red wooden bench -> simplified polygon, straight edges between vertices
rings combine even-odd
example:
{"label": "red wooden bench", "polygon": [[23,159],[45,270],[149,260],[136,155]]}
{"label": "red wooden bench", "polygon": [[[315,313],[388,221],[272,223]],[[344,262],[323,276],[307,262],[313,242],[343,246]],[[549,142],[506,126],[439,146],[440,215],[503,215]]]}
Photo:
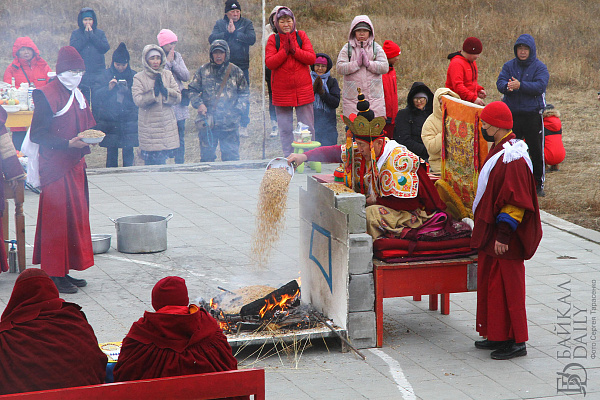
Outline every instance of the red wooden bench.
{"label": "red wooden bench", "polygon": [[477,281],[476,268],[477,256],[465,257],[467,258],[443,260],[389,264],[379,260],[373,259],[375,290],[375,307],[376,319],[377,347],[381,347],[383,342],[383,299],[396,297],[413,296],[414,300],[420,300],[422,295],[429,295],[429,305],[431,310],[437,310],[437,293],[441,298],[441,314],[449,314],[449,294],[476,290]]}
{"label": "red wooden bench", "polygon": [[24,399],[63,400],[104,400],[108,399],[115,400],[146,399],[159,400],[164,399],[193,400],[205,400],[239,396],[253,395],[254,400],[265,400],[265,377],[263,369],[245,369],[231,371],[143,380],[77,387],[4,395],[0,395],[0,399]]}

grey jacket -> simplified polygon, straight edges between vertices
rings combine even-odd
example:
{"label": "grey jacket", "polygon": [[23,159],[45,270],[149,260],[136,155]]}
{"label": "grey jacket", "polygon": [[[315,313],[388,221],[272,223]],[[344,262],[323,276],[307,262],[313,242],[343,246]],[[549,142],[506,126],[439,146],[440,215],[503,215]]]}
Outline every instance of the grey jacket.
{"label": "grey jacket", "polygon": [[[171,71],[180,91],[184,88],[184,82],[190,81],[190,73],[186,66],[182,57],[179,52],[175,52],[174,60],[171,62],[166,61],[165,66],[165,70]],[[174,108],[175,114],[177,121],[184,120],[190,117],[189,110],[189,106],[184,106],[178,103]]]}

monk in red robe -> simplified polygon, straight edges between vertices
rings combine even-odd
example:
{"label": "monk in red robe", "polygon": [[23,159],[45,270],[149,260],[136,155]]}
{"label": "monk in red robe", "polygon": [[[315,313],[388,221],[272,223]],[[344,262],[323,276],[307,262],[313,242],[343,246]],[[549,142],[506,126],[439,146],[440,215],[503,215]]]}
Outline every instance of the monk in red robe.
{"label": "monk in red robe", "polygon": [[42,269],[30,268],[22,272],[16,280],[10,299],[0,319],[0,394],[18,393],[51,389],[100,384],[104,383],[107,361],[107,357],[99,348],[95,334],[79,305],[61,300],[56,286]]}
{"label": "monk in red robe", "polygon": [[89,145],[83,142],[77,135],[81,132],[94,127],[96,123],[85,98],[77,87],[85,71],[85,63],[75,48],[67,46],[59,50],[56,68],[57,78],[32,93],[35,106],[30,133],[32,141],[39,144],[39,166],[42,192],[40,196],[34,247],[33,264],[40,264],[56,284],[60,293],[77,293],[77,287],[87,286],[86,280],[73,278],[68,275],[69,270],[84,270],[92,266],[94,262],[89,221],[89,199],[87,178],[85,170],[86,166],[84,155],[90,153]]}
{"label": "monk in red robe", "polygon": [[160,280],[152,290],[152,305],[156,312],[146,312],[142,318],[133,324],[129,332],[123,341],[121,351],[114,372],[115,382],[225,371],[237,369],[237,360],[233,357],[231,348],[217,321],[202,308],[189,304],[188,293],[184,278],[170,276]]}
{"label": "monk in red robe", "polygon": [[512,115],[505,103],[498,101],[487,105],[481,113],[483,138],[494,143],[487,157],[480,173],[473,209],[475,225],[472,236],[471,247],[479,249],[476,330],[486,339],[475,342],[475,348],[493,350],[491,359],[509,359],[527,354],[526,345],[528,334],[525,300],[525,271],[524,262],[533,256],[541,240],[542,231],[532,163],[527,152],[527,145],[512,133]]}
{"label": "monk in red robe", "polygon": [[[1,158],[0,167],[0,216],[4,211],[4,181],[8,181],[14,190],[18,184],[23,185],[22,181],[25,177],[24,171],[18,159],[14,146],[5,126],[7,118],[7,114],[4,108],[0,107],[0,154]],[[4,245],[0,245],[0,272],[8,271],[7,257]],[[0,224],[0,239],[4,239],[2,224]]]}

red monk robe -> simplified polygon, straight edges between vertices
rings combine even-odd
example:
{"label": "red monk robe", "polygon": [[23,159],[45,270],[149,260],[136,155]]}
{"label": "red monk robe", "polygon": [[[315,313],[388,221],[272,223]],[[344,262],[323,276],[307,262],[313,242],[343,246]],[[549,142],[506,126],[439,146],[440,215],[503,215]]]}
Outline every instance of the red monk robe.
{"label": "red monk robe", "polygon": [[103,384],[105,378],[107,357],[98,347],[97,339],[92,328],[78,305],[60,299],[56,286],[44,271],[36,268],[29,268],[19,275],[15,283],[10,300],[0,319],[0,394],[17,393],[88,385]]}
{"label": "red monk robe", "polygon": [[[476,330],[490,341],[500,341],[513,340],[517,343],[528,341],[528,334],[525,304],[525,277],[524,260],[529,259],[533,256],[541,240],[542,231],[534,177],[523,157],[505,164],[501,155],[490,173],[486,189],[475,211],[474,218],[475,224],[472,236],[471,247],[479,249],[478,264],[478,285]],[[522,221],[518,224],[516,230],[511,234],[507,252],[501,255],[495,255],[494,245],[499,232],[496,218],[506,205],[511,205],[525,210]],[[491,149],[485,162],[502,150],[505,143],[516,137],[511,132]]]}
{"label": "red monk robe", "polygon": [[204,310],[193,305],[188,306],[189,301],[185,281],[181,278],[172,276],[161,279],[155,286],[152,292],[152,304],[156,312],[146,312],[142,318],[133,324],[129,332],[123,341],[121,350],[114,372],[115,382],[225,371],[237,369],[237,360],[233,357],[231,348],[217,321]]}
{"label": "red monk robe", "polygon": [[[14,184],[24,184],[18,180],[25,177],[24,171],[18,159],[14,146],[5,126],[7,118],[7,114],[4,108],[0,107],[0,155],[1,159],[0,166],[0,216],[4,211],[5,204],[4,187],[4,181],[15,181]],[[0,245],[0,272],[8,271],[7,257],[4,245]],[[4,238],[2,223],[0,225],[0,239]]]}
{"label": "red monk robe", "polygon": [[79,148],[68,147],[69,141],[83,131],[96,125],[89,106],[81,109],[78,100],[74,98],[70,107],[66,113],[57,117],[52,117],[64,108],[72,94],[58,79],[54,79],[44,87],[33,92],[35,107],[31,128],[31,140],[40,144],[40,175],[42,192],[40,196],[33,257],[33,264],[41,264],[41,268],[53,277],[65,277],[70,269],[84,270],[92,266],[94,262],[89,221],[89,197],[84,155],[90,153],[89,147]]}

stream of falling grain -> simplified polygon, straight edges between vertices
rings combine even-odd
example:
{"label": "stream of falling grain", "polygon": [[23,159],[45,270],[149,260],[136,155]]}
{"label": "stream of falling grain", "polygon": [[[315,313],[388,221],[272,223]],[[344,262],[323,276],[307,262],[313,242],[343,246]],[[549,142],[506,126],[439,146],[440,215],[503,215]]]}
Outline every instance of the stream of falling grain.
{"label": "stream of falling grain", "polygon": [[289,183],[291,179],[291,175],[285,169],[275,168],[271,168],[265,172],[259,190],[259,197],[257,206],[256,221],[251,250],[253,259],[258,267],[264,268],[269,260],[274,246],[279,239],[285,224],[285,214]]}

